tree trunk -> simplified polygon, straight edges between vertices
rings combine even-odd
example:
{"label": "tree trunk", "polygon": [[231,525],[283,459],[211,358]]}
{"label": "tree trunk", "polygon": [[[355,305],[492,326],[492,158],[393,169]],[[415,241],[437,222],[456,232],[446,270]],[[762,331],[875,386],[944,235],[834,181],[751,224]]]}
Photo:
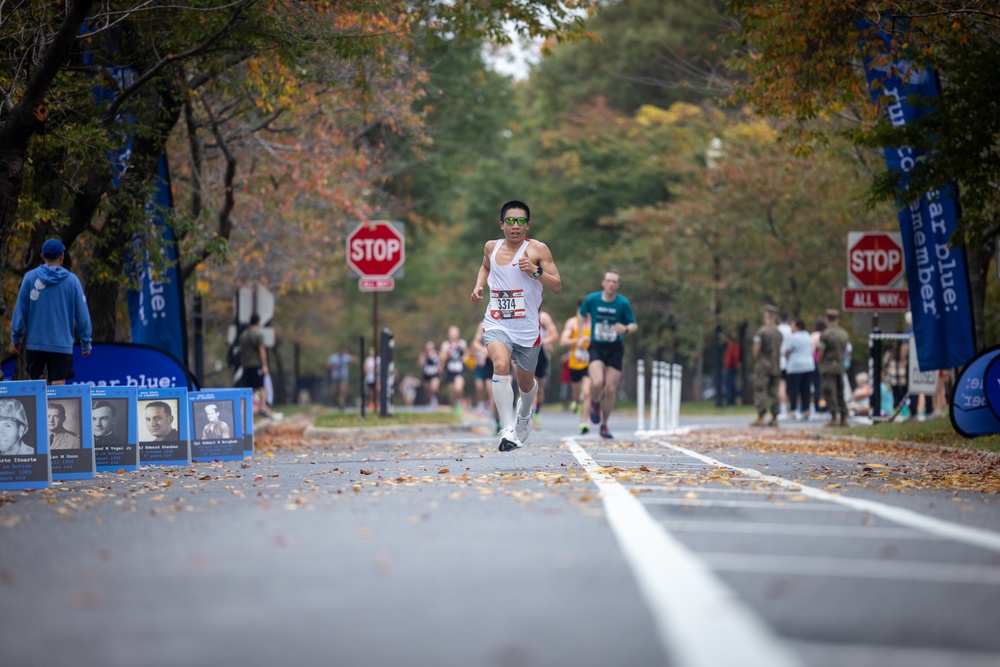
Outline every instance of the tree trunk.
{"label": "tree trunk", "polygon": [[993,254],[991,250],[985,249],[974,249],[966,248],[967,271],[969,276],[970,306],[972,311],[976,351],[982,350],[985,346],[985,319],[984,314],[987,286],[989,265]]}
{"label": "tree trunk", "polygon": [[[4,283],[9,252],[9,241],[11,237],[20,193],[22,189],[23,179],[24,150],[9,150],[0,153],[0,286]],[[6,319],[7,306],[4,297],[3,290],[0,290],[0,319]]]}
{"label": "tree trunk", "polygon": [[111,342],[116,340],[117,324],[117,309],[120,292],[120,282],[104,282],[98,283],[90,282],[86,288],[86,296],[93,329],[92,337],[94,341]]}

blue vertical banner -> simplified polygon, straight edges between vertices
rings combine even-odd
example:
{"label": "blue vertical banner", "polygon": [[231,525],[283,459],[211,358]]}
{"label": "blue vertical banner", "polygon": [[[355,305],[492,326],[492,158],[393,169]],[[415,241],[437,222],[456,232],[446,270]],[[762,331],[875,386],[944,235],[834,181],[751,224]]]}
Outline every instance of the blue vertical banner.
{"label": "blue vertical banner", "polygon": [[176,238],[166,216],[173,207],[169,173],[166,156],[161,154],[158,166],[158,174],[152,203],[149,209],[150,232],[145,238],[162,240],[168,265],[162,272],[154,272],[148,261],[148,256],[139,237],[132,249],[130,260],[139,280],[138,289],[130,289],[128,293],[128,306],[132,338],[131,342],[148,345],[165,351],[187,364],[187,342],[183,293],[179,273],[177,269],[178,251]]}
{"label": "blue vertical banner", "polygon": [[[130,269],[139,282],[139,289],[130,289],[127,296],[132,342],[147,345],[165,351],[187,365],[187,339],[183,292],[176,265],[178,254],[177,244],[167,213],[173,209],[173,203],[168,165],[165,153],[161,154],[158,161],[154,192],[150,203],[147,207],[149,231],[145,238],[158,239],[164,243],[168,266],[162,273],[153,273],[142,239],[138,235],[126,259]],[[120,124],[121,146],[109,152],[114,188],[120,187],[122,178],[130,166],[134,134],[132,114],[124,111],[115,118]],[[117,84],[117,89],[96,85],[93,92],[96,101],[103,105],[109,104],[120,91],[132,85],[136,77],[136,70],[129,66],[101,65],[108,78]],[[82,57],[85,64],[94,65],[97,61],[92,51],[84,46]],[[80,27],[80,34],[86,34],[90,28],[86,23]],[[109,40],[107,47],[113,56],[115,50]]]}
{"label": "blue vertical banner", "polygon": [[[918,362],[921,371],[958,367],[967,363],[976,354],[970,294],[964,249],[949,245],[958,220],[958,207],[954,186],[949,184],[942,189],[926,192],[920,199],[899,209],[898,218],[902,239]],[[937,77],[930,68],[919,68],[894,51],[890,37],[880,32],[883,43],[889,50],[888,64],[877,64],[871,60],[867,61],[866,68],[872,95],[876,102],[885,101],[887,118],[894,127],[900,127],[931,112],[925,101],[938,97]],[[925,155],[909,147],[885,147],[884,152],[889,171],[902,174],[901,189],[906,187],[908,173]]]}

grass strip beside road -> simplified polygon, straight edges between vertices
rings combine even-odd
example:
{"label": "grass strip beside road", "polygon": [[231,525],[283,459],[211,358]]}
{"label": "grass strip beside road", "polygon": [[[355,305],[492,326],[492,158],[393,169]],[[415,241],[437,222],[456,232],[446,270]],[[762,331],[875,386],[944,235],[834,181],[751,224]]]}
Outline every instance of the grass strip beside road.
{"label": "grass strip beside road", "polygon": [[902,442],[908,442],[973,450],[1000,453],[1000,434],[991,435],[974,438],[965,438],[956,432],[947,418],[940,418],[922,422],[911,420],[853,427],[839,430],[841,433],[873,439]]}

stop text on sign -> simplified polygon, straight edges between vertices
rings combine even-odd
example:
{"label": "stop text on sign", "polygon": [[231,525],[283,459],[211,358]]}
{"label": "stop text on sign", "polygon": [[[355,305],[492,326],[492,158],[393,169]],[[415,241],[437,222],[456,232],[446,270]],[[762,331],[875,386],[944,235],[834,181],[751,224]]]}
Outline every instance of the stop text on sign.
{"label": "stop text on sign", "polygon": [[892,287],[902,278],[904,267],[904,254],[899,233],[881,232],[850,232],[848,236],[848,287],[859,287],[881,289]]}
{"label": "stop text on sign", "polygon": [[851,269],[855,272],[888,272],[902,265],[902,252],[897,249],[881,249],[867,250],[855,249],[851,254]]}
{"label": "stop text on sign", "polygon": [[383,278],[395,275],[402,269],[405,259],[405,234],[402,224],[386,221],[373,221],[355,226],[346,237],[346,264],[361,278]]}
{"label": "stop text on sign", "polygon": [[398,255],[402,248],[402,243],[397,239],[384,239],[356,238],[351,241],[351,258],[354,262],[371,261],[381,262],[390,260]]}

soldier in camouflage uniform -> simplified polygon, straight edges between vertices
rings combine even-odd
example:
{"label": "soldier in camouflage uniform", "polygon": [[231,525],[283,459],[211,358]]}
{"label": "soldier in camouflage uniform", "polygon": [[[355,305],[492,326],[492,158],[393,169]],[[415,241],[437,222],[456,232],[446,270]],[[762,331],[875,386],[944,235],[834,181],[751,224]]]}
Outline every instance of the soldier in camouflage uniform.
{"label": "soldier in camouflage uniform", "polygon": [[753,348],[755,363],[753,380],[754,396],[758,417],[751,426],[765,426],[765,413],[770,409],[772,417],[766,425],[778,427],[779,400],[778,393],[781,376],[780,361],[780,351],[782,340],[781,332],[777,327],[779,309],[769,305],[764,308],[764,325],[755,333]]}
{"label": "soldier in camouflage uniform", "polygon": [[831,419],[825,426],[848,426],[848,414],[842,378],[845,370],[845,356],[849,341],[849,335],[839,324],[839,311],[830,309],[826,311],[827,328],[822,333],[819,340],[819,362],[822,392]]}

